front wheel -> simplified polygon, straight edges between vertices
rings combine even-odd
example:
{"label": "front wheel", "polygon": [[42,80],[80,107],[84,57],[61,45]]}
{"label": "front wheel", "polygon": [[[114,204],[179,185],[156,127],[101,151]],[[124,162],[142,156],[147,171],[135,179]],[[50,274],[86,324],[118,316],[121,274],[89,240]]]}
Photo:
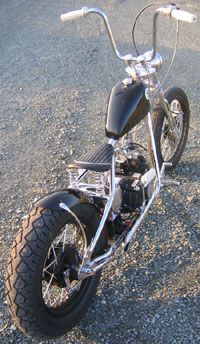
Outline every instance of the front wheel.
{"label": "front wheel", "polygon": [[[157,154],[158,162],[161,169],[163,162],[172,163],[171,168],[175,167],[179,161],[183,153],[186,143],[188,135],[190,115],[189,105],[187,97],[183,90],[177,87],[173,87],[166,92],[164,96],[167,100],[169,105],[176,128],[176,131],[178,135],[178,138],[176,138],[170,128],[166,114],[164,109],[158,104],[154,110],[153,115],[153,126],[155,142]],[[151,143],[149,143],[149,154],[150,160],[153,165],[154,162],[154,158],[152,150]]]}
{"label": "front wheel", "polygon": [[[78,204],[72,209],[84,228],[85,237],[81,231],[73,216],[62,210],[52,210],[40,208],[34,209],[23,224],[14,242],[8,264],[6,280],[6,287],[7,303],[12,317],[17,327],[26,334],[38,339],[43,339],[55,337],[63,335],[67,330],[71,329],[85,312],[95,292],[99,282],[100,276],[100,272],[81,281],[77,280],[76,273],[76,267],[80,266],[83,255],[84,240],[86,240],[88,245],[95,234],[99,221],[99,217],[90,204]],[[98,252],[102,251],[103,247],[103,238],[100,237],[97,247]]]}

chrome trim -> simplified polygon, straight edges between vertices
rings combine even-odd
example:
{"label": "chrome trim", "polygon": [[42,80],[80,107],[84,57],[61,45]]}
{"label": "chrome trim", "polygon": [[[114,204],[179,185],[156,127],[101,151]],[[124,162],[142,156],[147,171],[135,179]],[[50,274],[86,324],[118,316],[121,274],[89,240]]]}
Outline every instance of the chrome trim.
{"label": "chrome trim", "polygon": [[116,144],[117,140],[111,138],[111,139],[108,140],[108,144],[111,144],[113,146]]}
{"label": "chrome trim", "polygon": [[87,250],[87,240],[84,229],[79,219],[78,218],[65,203],[61,202],[59,205],[61,209],[65,210],[73,216],[80,227],[83,237],[84,241],[84,255],[86,254]]}
{"label": "chrome trim", "polygon": [[94,238],[92,240],[87,250],[86,259],[90,259],[93,253],[95,247],[103,229],[105,222],[107,218],[113,202],[115,191],[115,158],[113,154],[112,161],[112,166],[110,174],[111,181],[110,182],[110,197],[105,207],[103,215],[96,233]]}
{"label": "chrome trim", "polygon": [[109,24],[108,19],[106,15],[101,9],[97,8],[88,8],[86,14],[94,13],[98,14],[103,18],[104,24],[106,28],[111,44],[114,52],[118,58],[127,62],[128,63],[133,60],[133,58],[132,54],[125,55],[121,55],[117,48],[116,43],[113,36],[110,25]]}
{"label": "chrome trim", "polygon": [[176,126],[174,122],[174,118],[173,118],[171,109],[167,100],[162,93],[159,93],[159,98],[161,105],[162,106],[163,106],[165,112],[169,123],[170,128],[174,136],[176,141],[180,140],[180,136]]}
{"label": "chrome trim", "polygon": [[134,225],[130,230],[126,236],[125,239],[125,243],[127,246],[130,242],[133,236],[137,230],[139,226],[143,220],[152,204],[156,196],[159,194],[160,190],[160,186],[158,186],[153,193],[152,196],[149,201],[143,212],[136,221]]}
{"label": "chrome trim", "polygon": [[156,51],[157,39],[157,20],[159,15],[162,14],[162,15],[170,17],[170,16],[172,9],[178,8],[175,6],[177,5],[170,4],[165,7],[161,7],[157,9],[153,17],[153,29],[152,46],[153,50],[152,51],[152,58],[153,60],[156,55]]}
{"label": "chrome trim", "polygon": [[119,250],[121,245],[124,241],[125,233],[123,233],[111,246],[109,250],[105,253],[99,256],[92,260],[87,260],[87,261],[80,269],[78,275],[80,280],[81,280],[91,275],[93,275],[99,270],[103,268],[106,264],[114,259],[116,255]]}
{"label": "chrome trim", "polygon": [[152,120],[151,118],[151,114],[149,111],[148,116],[148,124],[150,135],[151,142],[153,151],[154,159],[155,159],[156,171],[158,179],[159,187],[161,186],[160,171],[157,155],[155,140],[153,130]]}

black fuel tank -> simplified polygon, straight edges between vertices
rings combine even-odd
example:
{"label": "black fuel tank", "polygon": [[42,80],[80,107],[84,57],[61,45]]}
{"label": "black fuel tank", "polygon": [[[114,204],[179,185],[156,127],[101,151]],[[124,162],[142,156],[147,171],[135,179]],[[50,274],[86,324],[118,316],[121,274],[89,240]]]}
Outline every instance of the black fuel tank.
{"label": "black fuel tank", "polygon": [[143,119],[146,116],[150,109],[149,101],[146,99],[145,92],[145,88],[144,84],[134,82],[130,85],[124,86],[123,81],[114,86],[110,94],[106,118],[106,136],[110,138],[118,139],[124,135]]}

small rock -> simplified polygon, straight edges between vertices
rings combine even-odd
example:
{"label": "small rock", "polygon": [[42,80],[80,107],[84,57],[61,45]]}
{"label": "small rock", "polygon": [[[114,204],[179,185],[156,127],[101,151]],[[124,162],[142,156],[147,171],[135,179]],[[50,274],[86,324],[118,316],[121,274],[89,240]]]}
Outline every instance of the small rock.
{"label": "small rock", "polygon": [[101,304],[105,304],[104,305],[106,304],[106,300],[103,299],[101,302]]}

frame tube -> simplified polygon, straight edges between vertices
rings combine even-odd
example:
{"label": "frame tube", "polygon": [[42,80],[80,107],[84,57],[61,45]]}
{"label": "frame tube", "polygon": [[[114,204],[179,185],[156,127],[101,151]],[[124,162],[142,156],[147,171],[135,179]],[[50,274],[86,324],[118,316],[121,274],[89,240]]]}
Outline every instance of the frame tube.
{"label": "frame tube", "polygon": [[105,222],[107,218],[113,202],[115,191],[115,158],[113,154],[112,161],[112,166],[110,176],[111,174],[111,189],[110,187],[111,194],[107,204],[106,205],[103,215],[101,220],[97,231],[95,236],[92,241],[88,249],[87,253],[87,257],[89,257],[90,258],[93,252],[99,238],[103,229]]}

